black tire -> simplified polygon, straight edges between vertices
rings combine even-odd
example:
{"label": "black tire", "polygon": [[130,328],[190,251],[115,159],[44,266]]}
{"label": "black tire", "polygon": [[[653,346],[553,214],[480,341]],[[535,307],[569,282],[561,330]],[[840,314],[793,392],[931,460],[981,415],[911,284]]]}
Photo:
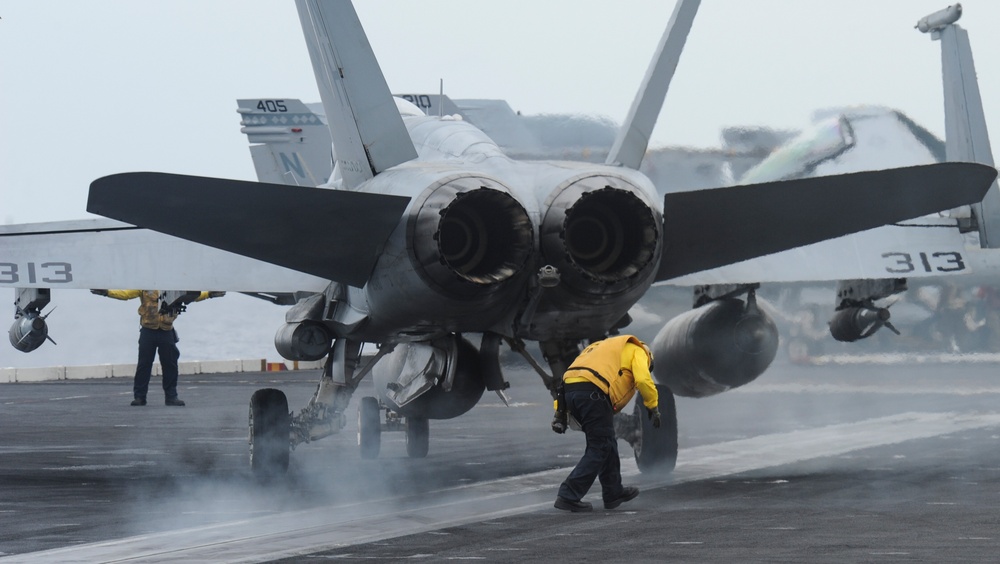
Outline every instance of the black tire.
{"label": "black tire", "polygon": [[380,407],[377,397],[361,397],[358,413],[358,443],[362,459],[374,459],[378,457],[380,451],[381,433]]}
{"label": "black tire", "polygon": [[429,420],[425,418],[406,417],[406,445],[407,455],[411,458],[423,458],[427,456],[429,449]]}
{"label": "black tire", "polygon": [[249,416],[249,438],[251,470],[258,479],[267,480],[284,475],[288,469],[290,453],[290,431],[291,419],[285,394],[278,389],[260,389],[253,393],[250,401]]}
{"label": "black tire", "polygon": [[659,429],[654,428],[640,397],[636,396],[634,411],[634,416],[638,417],[639,423],[639,436],[634,446],[635,459],[640,472],[651,474],[668,474],[675,468],[678,449],[678,431],[675,402],[674,396],[666,385],[656,384],[659,396],[659,410],[661,414],[661,425]]}

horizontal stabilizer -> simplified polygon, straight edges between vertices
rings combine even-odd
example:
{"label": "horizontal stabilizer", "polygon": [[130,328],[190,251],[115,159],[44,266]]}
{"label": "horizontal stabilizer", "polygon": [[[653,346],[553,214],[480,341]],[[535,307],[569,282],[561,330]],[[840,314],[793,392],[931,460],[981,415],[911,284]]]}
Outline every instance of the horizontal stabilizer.
{"label": "horizontal stabilizer", "polygon": [[386,240],[397,225],[409,201],[404,197],[159,173],[140,172],[111,175],[91,183],[87,211],[191,241],[357,287],[365,285]]}
{"label": "horizontal stabilizer", "polygon": [[657,280],[664,280],[761,256],[981,201],[998,173],[991,167],[973,163],[941,163],[929,165],[666,194],[664,204],[664,249]]}

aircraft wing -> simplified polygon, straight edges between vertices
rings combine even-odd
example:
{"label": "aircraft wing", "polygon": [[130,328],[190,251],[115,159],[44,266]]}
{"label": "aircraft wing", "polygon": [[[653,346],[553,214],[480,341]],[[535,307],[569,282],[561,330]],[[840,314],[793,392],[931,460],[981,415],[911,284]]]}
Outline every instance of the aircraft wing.
{"label": "aircraft wing", "polygon": [[911,278],[980,273],[953,218],[925,218],[869,230],[725,266],[670,279],[664,284],[684,286],[743,283],[825,281],[840,279],[875,279],[901,277]]}
{"label": "aircraft wing", "polygon": [[[664,251],[656,281],[665,280],[886,225],[981,201],[998,173],[991,167],[974,163],[941,163],[929,165],[702,190],[666,194],[664,204]],[[831,279],[845,278],[838,274]]]}
{"label": "aircraft wing", "polygon": [[407,197],[158,173],[125,173],[100,178],[91,184],[87,211],[309,274],[359,287],[367,281],[384,244],[397,225],[409,201]]}
{"label": "aircraft wing", "polygon": [[127,224],[105,219],[0,226],[0,244],[4,249],[0,261],[0,287],[76,289],[111,288],[149,288],[218,290],[252,292],[270,292],[321,291],[329,284],[328,280]]}

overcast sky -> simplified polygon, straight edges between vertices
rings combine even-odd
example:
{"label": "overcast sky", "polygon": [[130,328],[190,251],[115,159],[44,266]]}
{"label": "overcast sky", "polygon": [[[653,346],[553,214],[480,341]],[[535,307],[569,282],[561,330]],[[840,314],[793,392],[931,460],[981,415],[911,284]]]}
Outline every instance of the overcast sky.
{"label": "overcast sky", "polygon": [[[88,185],[95,178],[115,172],[149,170],[255,180],[245,137],[238,132],[237,97],[280,97],[319,101],[293,2],[268,0],[86,1],[0,0],[0,103],[0,224],[84,218]],[[939,135],[943,135],[939,44],[912,28],[919,18],[948,5],[939,0],[703,0],[654,135],[654,145],[718,146],[720,128],[739,124],[801,129],[815,109],[833,105],[878,104],[898,108]],[[524,113],[566,112],[599,114],[622,120],[674,5],[670,0],[506,0],[499,2],[456,0],[358,0],[358,11],[391,89],[396,92],[437,92],[439,77],[454,98],[502,98]],[[969,30],[991,132],[1000,133],[1000,38],[994,28],[1000,17],[1000,1],[967,0],[961,25]]]}

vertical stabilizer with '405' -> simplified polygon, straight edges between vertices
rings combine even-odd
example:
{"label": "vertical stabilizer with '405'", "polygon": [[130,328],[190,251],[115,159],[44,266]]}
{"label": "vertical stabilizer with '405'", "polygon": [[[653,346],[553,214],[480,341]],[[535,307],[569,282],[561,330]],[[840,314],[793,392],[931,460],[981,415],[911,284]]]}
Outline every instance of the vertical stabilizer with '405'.
{"label": "vertical stabilizer with '405'", "polygon": [[258,179],[264,183],[314,187],[329,182],[332,171],[332,157],[330,132],[320,109],[315,108],[318,104],[307,105],[296,99],[239,99],[237,111],[240,115],[241,132],[246,135],[251,145],[250,150]]}

